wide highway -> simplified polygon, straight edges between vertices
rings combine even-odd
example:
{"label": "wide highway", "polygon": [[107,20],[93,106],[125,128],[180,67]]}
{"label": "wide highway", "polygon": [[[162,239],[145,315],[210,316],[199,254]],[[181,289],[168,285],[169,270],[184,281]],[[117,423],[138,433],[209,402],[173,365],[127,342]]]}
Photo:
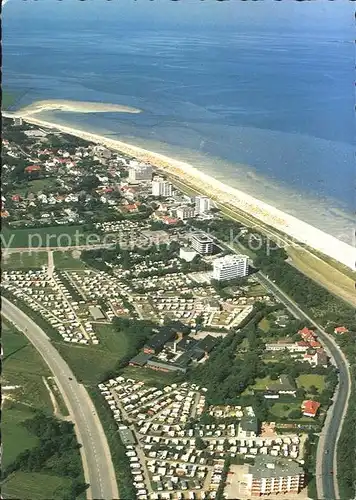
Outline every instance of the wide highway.
{"label": "wide highway", "polygon": [[78,442],[82,445],[80,450],[83,464],[85,480],[90,486],[87,492],[87,498],[97,500],[108,500],[119,499],[119,496],[115,473],[107,440],[99,418],[92,402],[84,386],[78,383],[69,367],[52,344],[49,338],[41,328],[16,306],[6,299],[2,297],[2,314],[20,330],[24,333],[29,340],[43,357],[56,379],[59,388],[65,401],[74,424]]}
{"label": "wide highway", "polygon": [[328,334],[291,299],[263,273],[259,272],[255,274],[257,275],[260,282],[275,295],[275,297],[289,309],[297,318],[304,319],[308,326],[314,326],[325,348],[333,359],[334,363],[339,371],[339,383],[335,393],[333,403],[329,410],[318,444],[316,468],[316,478],[318,497],[319,500],[334,500],[340,498],[337,481],[337,442],[341,433],[342,425],[346,412],[351,390],[351,380],[348,361],[345,356],[332,337]]}

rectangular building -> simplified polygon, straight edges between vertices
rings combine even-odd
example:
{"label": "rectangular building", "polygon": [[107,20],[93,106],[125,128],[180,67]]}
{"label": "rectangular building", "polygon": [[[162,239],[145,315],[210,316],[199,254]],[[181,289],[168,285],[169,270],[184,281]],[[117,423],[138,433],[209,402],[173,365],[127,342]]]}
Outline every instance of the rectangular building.
{"label": "rectangular building", "polygon": [[155,177],[152,182],[152,195],[155,196],[159,197],[160,196],[164,197],[168,197],[172,196],[172,189],[173,191],[172,184],[168,181],[167,181],[161,177]]}
{"label": "rectangular building", "polygon": [[200,232],[197,232],[192,234],[191,239],[191,247],[199,253],[204,255],[211,254],[213,250],[213,239],[204,233]]}
{"label": "rectangular building", "polygon": [[128,173],[128,182],[132,184],[135,183],[147,181],[151,181],[152,179],[152,166],[147,164],[140,164],[136,165],[130,166]]}
{"label": "rectangular building", "polygon": [[205,196],[197,196],[195,199],[195,212],[196,214],[200,214],[205,213],[209,211],[211,207],[211,202],[209,198]]}
{"label": "rectangular building", "polygon": [[305,475],[304,470],[297,462],[283,458],[260,455],[256,457],[254,465],[248,467],[244,476],[248,490],[251,496],[273,495],[280,494],[298,494],[304,485]]}
{"label": "rectangular building", "polygon": [[193,207],[187,206],[182,206],[178,208],[177,208],[176,212],[179,219],[184,220],[192,218],[195,216],[195,211]]}
{"label": "rectangular building", "polygon": [[147,354],[156,354],[160,352],[163,348],[166,343],[173,340],[177,336],[177,332],[172,329],[166,328],[163,329],[148,340],[144,347],[144,352]]}
{"label": "rectangular building", "polygon": [[216,259],[213,263],[213,279],[220,281],[229,280],[233,279],[247,276],[248,272],[248,256],[242,255],[229,255]]}

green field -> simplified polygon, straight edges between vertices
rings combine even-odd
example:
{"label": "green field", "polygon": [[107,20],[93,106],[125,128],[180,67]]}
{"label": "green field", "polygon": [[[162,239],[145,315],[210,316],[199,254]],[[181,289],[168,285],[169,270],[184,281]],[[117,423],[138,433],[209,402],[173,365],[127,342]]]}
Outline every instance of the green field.
{"label": "green field", "polygon": [[96,325],[95,327],[100,343],[94,346],[92,345],[85,346],[71,345],[60,342],[56,343],[56,347],[60,353],[68,363],[77,377],[85,383],[90,384],[99,382],[108,371],[114,370],[118,362],[127,353],[127,339],[124,333],[115,331],[110,325]]}
{"label": "green field", "polygon": [[34,500],[59,500],[63,498],[61,494],[65,488],[69,487],[71,483],[71,480],[61,477],[43,473],[17,471],[6,480],[4,482],[1,487],[4,498],[20,499],[25,500],[29,499]]}
{"label": "green field", "polygon": [[[270,410],[272,414],[276,416],[276,417],[289,419],[289,416],[292,411],[301,411],[301,406],[300,402],[279,402],[272,405]],[[301,417],[297,419],[293,418],[290,420],[296,420],[302,422],[310,422],[311,421],[310,417],[301,416]]]}
{"label": "green field", "polygon": [[48,256],[47,252],[41,251],[37,252],[21,252],[9,253],[6,257],[2,256],[1,263],[1,267],[3,270],[16,269],[21,269],[40,268],[44,265],[48,265]]}
{"label": "green field", "polygon": [[31,408],[21,404],[9,402],[4,402],[2,414],[2,428],[3,450],[2,463],[3,467],[8,466],[16,457],[20,453],[26,450],[35,447],[38,443],[37,437],[28,432],[26,428],[20,424],[26,420],[33,418],[34,414]]}
{"label": "green field", "polygon": [[53,253],[54,265],[56,268],[61,269],[81,270],[87,268],[84,262],[78,258],[74,257],[72,251],[54,251]]}
{"label": "green field", "polygon": [[131,366],[128,366],[123,369],[122,375],[127,378],[130,378],[146,382],[152,384],[161,384],[168,385],[172,383],[176,374],[170,373],[158,372],[154,370],[147,368],[143,368]]}
{"label": "green field", "polygon": [[85,239],[83,230],[83,226],[77,225],[65,225],[61,226],[56,226],[33,228],[15,229],[11,229],[4,227],[2,230],[2,247],[15,248],[27,248],[54,247],[58,246],[65,247],[85,243]]}
{"label": "green field", "polygon": [[32,193],[36,194],[44,190],[48,189],[52,190],[56,185],[57,183],[55,178],[44,178],[42,179],[35,179],[28,181],[16,189],[13,193],[18,194],[23,197],[27,195],[27,193]]}
{"label": "green field", "polygon": [[296,380],[298,387],[302,387],[306,389],[308,393],[311,386],[315,386],[318,390],[320,394],[325,388],[325,378],[323,375],[313,374],[306,374],[304,375],[300,375]]}
{"label": "green field", "polygon": [[3,386],[21,386],[9,392],[14,399],[30,405],[35,408],[52,411],[52,405],[48,391],[43,382],[42,377],[50,375],[50,372],[46,364],[33,346],[29,342],[23,334],[18,331],[5,321],[3,321],[2,336],[2,340],[4,347],[4,353],[2,367],[2,372]]}

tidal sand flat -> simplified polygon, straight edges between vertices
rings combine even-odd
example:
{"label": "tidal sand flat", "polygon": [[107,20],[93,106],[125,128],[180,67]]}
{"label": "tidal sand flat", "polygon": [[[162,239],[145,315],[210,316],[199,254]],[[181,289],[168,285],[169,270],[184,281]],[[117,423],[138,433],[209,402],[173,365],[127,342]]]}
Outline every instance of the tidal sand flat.
{"label": "tidal sand flat", "polygon": [[106,113],[110,112],[127,113],[131,113],[136,114],[141,112],[141,110],[133,107],[109,103],[93,102],[80,101],[56,99],[57,100],[45,100],[37,101],[18,110],[15,114],[25,117],[45,111],[65,111],[81,113]]}

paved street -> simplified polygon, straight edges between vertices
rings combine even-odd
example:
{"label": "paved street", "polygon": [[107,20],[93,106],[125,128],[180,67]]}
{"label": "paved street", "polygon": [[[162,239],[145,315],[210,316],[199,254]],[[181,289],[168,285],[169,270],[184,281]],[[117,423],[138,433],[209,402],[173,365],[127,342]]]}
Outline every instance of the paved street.
{"label": "paved street", "polygon": [[81,450],[85,479],[91,486],[87,492],[87,498],[97,500],[102,499],[109,500],[118,499],[119,496],[115,474],[107,441],[100,421],[96,413],[95,408],[84,386],[78,383],[69,367],[51,343],[44,331],[40,328],[25,314],[18,308],[6,299],[2,297],[2,314],[20,330],[24,333],[45,360],[56,379],[59,388],[67,405],[71,418],[75,425],[78,442],[82,444]]}
{"label": "paved street", "polygon": [[328,414],[319,442],[317,454],[316,476],[318,495],[318,500],[332,500],[339,499],[338,487],[336,477],[336,459],[337,443],[342,427],[342,423],[346,413],[348,401],[350,396],[351,382],[348,363],[344,355],[332,337],[328,334],[313,320],[304,312],[283,292],[270,280],[259,271],[257,274],[259,281],[274,294],[278,300],[286,305],[290,311],[294,313],[299,319],[305,319],[308,324],[315,327],[324,346],[332,357],[336,366],[339,371],[339,383],[334,398],[334,403],[329,409]]}

